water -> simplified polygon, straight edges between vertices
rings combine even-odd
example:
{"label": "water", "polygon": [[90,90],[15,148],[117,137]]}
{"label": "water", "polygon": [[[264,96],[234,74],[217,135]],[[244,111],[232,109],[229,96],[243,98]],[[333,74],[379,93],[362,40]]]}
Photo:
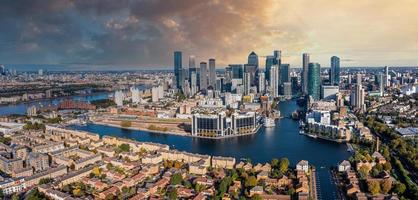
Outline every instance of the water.
{"label": "water", "polygon": [[27,102],[24,102],[16,104],[4,105],[0,105],[0,115],[10,115],[14,114],[25,115],[28,107],[32,106],[33,105],[37,106],[39,108],[40,107],[52,105],[56,105],[65,99],[69,99],[81,101],[92,101],[102,99],[107,99],[109,94],[108,92],[104,92],[102,93],[97,93],[88,95],[84,95],[67,97],[63,97],[48,99],[44,99]]}
{"label": "water", "polygon": [[[276,122],[276,127],[267,129],[263,127],[258,133],[254,135],[216,140],[186,137],[182,136],[170,135],[123,129],[92,124],[84,126],[72,126],[72,128],[97,133],[100,135],[108,135],[129,138],[141,141],[153,142],[166,144],[179,150],[202,154],[226,156],[231,156],[238,159],[243,158],[249,158],[254,162],[269,162],[274,158],[288,157],[293,167],[298,161],[304,159],[308,161],[317,168],[318,188],[319,199],[336,199],[336,187],[332,182],[329,169],[330,166],[334,166],[340,161],[349,157],[346,145],[310,138],[299,134],[299,123],[288,118],[283,118]],[[279,103],[279,108],[283,116],[289,116],[289,114],[298,108],[295,101],[287,101]]]}

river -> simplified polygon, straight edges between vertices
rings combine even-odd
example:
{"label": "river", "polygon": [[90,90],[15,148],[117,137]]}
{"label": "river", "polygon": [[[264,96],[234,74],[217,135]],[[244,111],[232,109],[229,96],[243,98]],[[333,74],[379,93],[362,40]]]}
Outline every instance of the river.
{"label": "river", "polygon": [[[293,167],[298,161],[303,159],[308,161],[317,168],[317,173],[318,193],[319,199],[337,199],[336,192],[336,187],[331,180],[330,169],[331,166],[336,166],[339,161],[347,159],[350,155],[345,144],[339,144],[327,141],[307,137],[299,134],[299,126],[298,122],[288,118],[282,118],[276,122],[276,127],[272,128],[261,128],[258,133],[254,135],[214,140],[172,135],[154,133],[143,131],[130,130],[93,124],[88,124],[84,126],[73,125],[72,128],[96,133],[102,136],[107,135],[129,138],[141,141],[153,142],[166,144],[176,149],[195,153],[219,156],[231,156],[239,159],[244,158],[248,158],[255,162],[269,162],[274,158],[288,157]],[[279,103],[279,108],[283,116],[288,116],[298,107],[295,101],[287,101]]]}

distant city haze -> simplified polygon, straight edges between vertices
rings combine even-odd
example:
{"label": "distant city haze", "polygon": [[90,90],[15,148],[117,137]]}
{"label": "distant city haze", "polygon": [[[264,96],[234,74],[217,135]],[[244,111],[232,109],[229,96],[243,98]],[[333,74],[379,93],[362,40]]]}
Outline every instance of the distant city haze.
{"label": "distant city haze", "polygon": [[[341,67],[356,66],[418,66],[418,0],[364,0],[360,1],[310,0],[231,0],[227,1],[215,0],[106,0],[96,1],[74,0],[16,0],[1,2],[0,7],[0,64],[4,64],[9,68],[23,69],[80,70],[173,69],[173,51],[182,51],[185,56],[195,55],[196,64],[215,57],[217,69],[230,65],[246,63],[248,54],[253,51],[259,55],[259,66],[265,68],[265,55],[270,55],[272,50],[281,50],[283,62],[289,63],[291,68],[302,66],[302,53],[309,53],[311,59],[325,67],[329,67],[331,56],[338,56],[341,60]],[[187,56],[183,60],[183,65],[187,65]]]}

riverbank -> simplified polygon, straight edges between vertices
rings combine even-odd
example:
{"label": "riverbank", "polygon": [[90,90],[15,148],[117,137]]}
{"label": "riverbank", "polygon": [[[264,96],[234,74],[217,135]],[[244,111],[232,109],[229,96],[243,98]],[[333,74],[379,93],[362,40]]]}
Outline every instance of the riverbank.
{"label": "riverbank", "polygon": [[235,135],[231,135],[219,137],[215,137],[197,136],[191,135],[190,133],[183,131],[185,132],[174,132],[166,131],[150,130],[145,128],[135,127],[123,127],[120,125],[110,123],[106,123],[97,121],[93,121],[90,123],[95,124],[105,126],[130,130],[143,131],[159,134],[173,135],[180,136],[195,138],[208,139],[213,139],[217,140],[218,139],[222,139],[238,137],[252,135],[256,134],[260,129],[261,128],[261,124],[257,126],[255,130],[253,132],[244,134]]}
{"label": "riverbank", "polygon": [[320,139],[334,142],[339,143],[346,143],[347,141],[340,139],[332,139],[324,136],[311,134],[303,132],[299,132],[299,134],[307,136],[312,138],[317,139],[319,138]]}

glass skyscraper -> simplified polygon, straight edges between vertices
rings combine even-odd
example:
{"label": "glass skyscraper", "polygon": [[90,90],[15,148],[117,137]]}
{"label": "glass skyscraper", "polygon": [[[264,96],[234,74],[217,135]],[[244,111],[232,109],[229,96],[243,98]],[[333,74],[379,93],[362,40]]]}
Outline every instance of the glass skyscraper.
{"label": "glass skyscraper", "polygon": [[183,85],[182,80],[183,73],[182,66],[182,52],[180,51],[175,51],[174,54],[174,68],[175,82],[177,89],[181,89],[182,83]]}
{"label": "glass skyscraper", "polygon": [[280,75],[280,79],[279,77],[280,83],[278,84],[282,84],[286,82],[290,82],[290,65],[288,64],[281,64],[279,68],[281,69],[279,71]]}
{"label": "glass skyscraper", "polygon": [[339,85],[340,81],[340,58],[336,56],[332,56],[331,59],[331,74],[330,72],[329,77],[331,85]]}
{"label": "glass skyscraper", "polygon": [[265,77],[266,81],[269,81],[270,79],[270,72],[271,66],[273,66],[275,62],[275,60],[274,56],[268,56],[266,57],[265,72]]}
{"label": "glass skyscraper", "polygon": [[257,70],[259,65],[258,58],[258,57],[256,53],[255,52],[251,52],[248,57],[248,65],[251,65],[256,66]]}
{"label": "glass skyscraper", "polygon": [[308,95],[312,96],[315,100],[319,100],[320,98],[320,87],[321,83],[320,70],[320,64],[318,63],[309,63],[308,67],[307,88]]}

